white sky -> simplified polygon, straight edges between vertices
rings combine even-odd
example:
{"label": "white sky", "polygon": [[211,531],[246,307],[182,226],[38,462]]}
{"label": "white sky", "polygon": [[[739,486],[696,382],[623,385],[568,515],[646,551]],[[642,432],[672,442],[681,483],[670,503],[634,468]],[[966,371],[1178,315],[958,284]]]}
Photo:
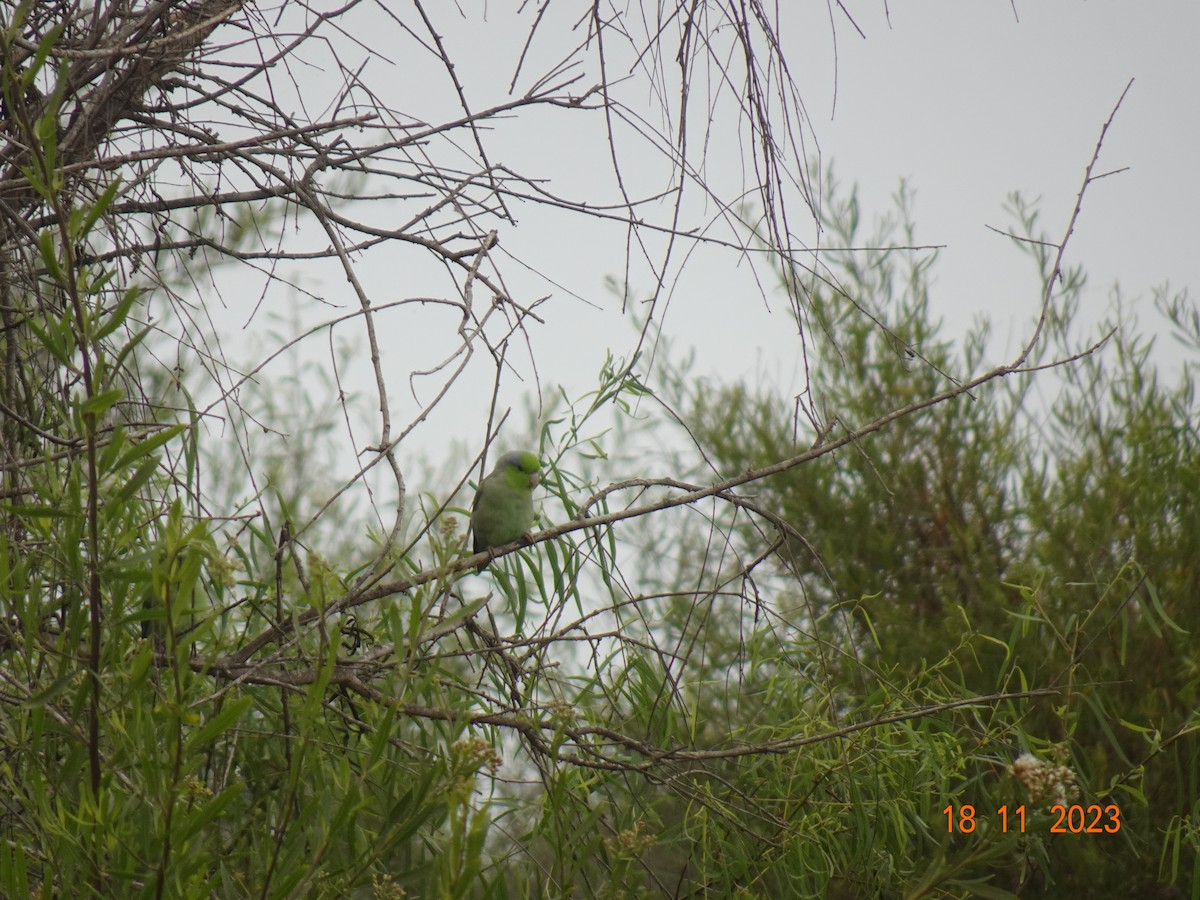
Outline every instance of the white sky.
{"label": "white sky", "polygon": [[918,194],[918,221],[925,239],[949,245],[942,256],[937,302],[954,323],[979,310],[1002,316],[1011,309],[1033,310],[1030,281],[1015,251],[983,225],[1007,226],[1001,210],[1009,190],[1042,200],[1043,223],[1057,235],[1064,228],[1099,130],[1129,79],[1136,79],[1104,142],[1100,171],[1129,167],[1129,171],[1091,186],[1069,259],[1083,265],[1091,277],[1092,301],[1101,306],[1114,279],[1131,295],[1167,281],[1178,287],[1200,285],[1199,229],[1194,212],[1200,193],[1196,148],[1200,145],[1200,4],[1189,2],[1136,4],[1114,1],[1016,3],[1019,23],[1005,2],[963,4],[944,2],[891,3],[891,30],[874,14],[863,24],[869,39],[842,42],[837,115],[822,130],[824,152],[880,203],[897,177],[909,177]]}

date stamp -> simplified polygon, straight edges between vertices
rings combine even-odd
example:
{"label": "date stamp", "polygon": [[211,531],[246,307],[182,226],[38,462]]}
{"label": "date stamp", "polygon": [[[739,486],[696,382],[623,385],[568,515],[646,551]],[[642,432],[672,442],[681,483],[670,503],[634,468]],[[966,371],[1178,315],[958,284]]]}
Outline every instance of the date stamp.
{"label": "date stamp", "polygon": [[[1049,808],[1052,820],[1047,831],[1052,834],[1117,834],[1121,827],[1121,816],[1119,807],[1114,804],[1102,805],[1056,804]],[[948,832],[967,834],[974,832],[982,816],[971,804],[957,806],[950,804],[941,812],[946,816]],[[1026,833],[1026,807],[1022,804],[1011,809],[1006,805],[997,809],[995,815],[1003,832],[1014,831]]]}

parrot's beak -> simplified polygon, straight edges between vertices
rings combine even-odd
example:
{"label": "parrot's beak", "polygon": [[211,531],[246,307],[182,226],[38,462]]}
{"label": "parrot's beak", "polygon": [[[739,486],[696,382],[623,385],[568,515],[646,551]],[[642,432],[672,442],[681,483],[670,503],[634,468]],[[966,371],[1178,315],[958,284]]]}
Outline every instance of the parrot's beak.
{"label": "parrot's beak", "polygon": [[531,487],[536,487],[541,481],[541,474],[539,470],[530,476]]}

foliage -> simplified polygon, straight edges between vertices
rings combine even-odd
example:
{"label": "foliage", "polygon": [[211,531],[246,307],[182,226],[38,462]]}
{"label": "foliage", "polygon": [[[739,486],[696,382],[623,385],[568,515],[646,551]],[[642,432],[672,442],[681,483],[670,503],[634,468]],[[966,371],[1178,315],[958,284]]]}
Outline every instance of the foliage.
{"label": "foliage", "polygon": [[[1004,776],[1006,762],[1027,751],[1068,765],[1083,790],[1081,804],[1118,805],[1123,815],[1120,835],[1052,837],[1041,812],[1022,836],[997,834],[995,817],[973,836],[930,838],[904,880],[917,892],[1007,890],[1021,896],[1158,894],[1194,880],[1195,720],[1198,534],[1194,495],[1200,470],[1193,363],[1185,366],[1175,387],[1166,386],[1136,322],[1126,315],[1104,349],[1036,377],[1057,385],[1047,406],[1031,392],[1027,374],[969,393],[922,415],[909,417],[849,447],[759,483],[757,502],[785,519],[794,536],[775,550],[772,583],[803,598],[797,630],[823,643],[840,615],[850,618],[853,637],[830,657],[841,706],[870,714],[912,697],[940,701],[1000,691],[1052,688],[1053,696],[1004,703],[960,721],[936,768],[945,780],[930,786],[878,759],[876,774],[902,809],[913,792],[932,791],[937,798],[921,820],[932,833],[932,807],[967,804],[989,812],[1024,798]],[[977,366],[987,342],[987,322],[966,337],[961,356],[941,337],[927,310],[929,258],[881,250],[833,267],[832,288],[814,292],[811,332],[821,335],[807,391],[847,431],[914,397],[928,396]],[[792,405],[771,386],[723,385],[694,380],[685,369],[672,372],[665,392],[717,474],[753,468],[796,453],[804,430],[788,412]],[[834,241],[847,246],[913,244],[907,193],[898,196],[899,220],[883,220],[877,234],[862,235],[854,195],[828,215]],[[1084,275],[1076,269],[1054,285],[1045,357],[1073,355]],[[1036,215],[1016,197],[1013,209],[1044,279],[1050,280],[1050,242],[1035,232]],[[1160,292],[1157,303],[1192,347],[1200,335],[1188,297]],[[748,558],[767,543],[761,530],[745,524],[739,531]],[[935,755],[914,741],[909,752]]]}
{"label": "foliage", "polygon": [[[986,342],[982,329],[958,352],[928,318],[928,258],[880,249],[842,260],[835,284],[793,265],[779,184],[809,195],[798,135],[771,132],[771,110],[805,121],[769,22],[732,3],[701,33],[703,17],[642,22],[653,37],[637,47],[629,16],[595,23],[595,38],[525,81],[513,100],[471,112],[450,55],[424,11],[395,27],[443,71],[461,108],[439,122],[388,106],[339,55],[356,3],[304,22],[293,44],[257,4],[206,0],[194,3],[1,4],[0,334],[0,681],[0,894],[15,897],[917,896],[1095,894],[1097,874],[1119,895],[1195,880],[1194,664],[1187,638],[1196,586],[1196,453],[1191,371],[1177,389],[1160,385],[1147,342],[1119,333],[1108,356],[1082,355],[1039,431],[1022,363],[975,376]],[[632,60],[658,58],[675,29],[684,73],[704,53],[739,60],[758,119],[746,126],[764,208],[760,236],[776,260],[813,357],[804,405],[762,389],[690,380],[683,372],[657,387],[640,353],[607,358],[591,393],[544,403],[535,427],[546,472],[542,534],[502,553],[483,582],[471,578],[454,487],[413,498],[397,447],[445,404],[476,357],[493,368],[483,458],[505,416],[499,390],[540,307],[505,288],[492,220],[510,223],[516,201],[603,218],[612,207],[564,199],[489,157],[480,135],[527,111],[602,114],[616,161],[614,119],[626,114],[603,47],[620,36]],[[221,264],[267,270],[267,293],[290,261],[306,264],[292,295],[318,299],[321,265],[347,285],[358,307],[321,323],[281,315],[295,337],[253,335],[253,364],[240,366],[206,327],[220,305]],[[440,353],[430,367],[411,362],[408,423],[392,425],[384,314],[450,311],[449,337],[412,327]],[[713,250],[728,241],[685,227],[684,192],[706,185],[681,127],[654,132],[644,116],[636,124],[664,147],[677,205],[658,223],[626,196],[629,225]],[[1030,790],[1069,793],[1074,778],[1087,800],[1120,803],[1125,828],[1092,841],[1056,842]],[[305,394],[319,379],[301,362],[285,380],[265,372],[274,360],[350,321],[362,326],[367,352],[330,354],[327,407]],[[329,46],[338,94],[322,118],[275,77],[309,40]],[[406,275],[431,261],[444,290],[376,301],[358,261],[377,247]],[[668,445],[670,407],[711,467],[687,482],[688,463],[652,478],[637,447]],[[1051,339],[1066,342],[1082,278],[1044,256]],[[358,361],[374,383],[379,418],[363,441],[341,369]],[[854,245],[859,215],[853,199],[822,224]],[[641,329],[649,338],[673,256],[667,249]],[[1025,801],[1030,828],[1004,831],[991,811]],[[1162,299],[1186,339],[1200,343],[1188,303]],[[281,236],[303,218],[321,237],[298,250]],[[693,94],[684,89],[663,122],[686,120]],[[1011,767],[1021,750],[1058,765]],[[722,220],[741,239],[746,222],[731,211]],[[809,433],[784,413],[804,406]],[[601,80],[576,86],[577,64]]]}

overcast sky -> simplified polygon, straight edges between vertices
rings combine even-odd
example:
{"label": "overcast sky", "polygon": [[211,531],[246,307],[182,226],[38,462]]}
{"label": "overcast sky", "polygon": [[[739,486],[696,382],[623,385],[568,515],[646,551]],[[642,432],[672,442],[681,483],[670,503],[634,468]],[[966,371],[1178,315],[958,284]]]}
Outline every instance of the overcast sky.
{"label": "overcast sky", "polygon": [[[788,5],[781,36],[823,163],[832,164],[842,185],[859,184],[865,217],[885,212],[901,178],[914,190],[919,241],[941,245],[932,303],[957,336],[981,313],[996,322],[994,360],[1023,342],[1039,301],[1037,278],[1028,259],[986,226],[1011,227],[1003,208],[1011,190],[1039,200],[1043,226],[1057,239],[1065,226],[1101,128],[1130,79],[1135,80],[1106,138],[1098,170],[1129,170],[1091,185],[1067,261],[1088,271],[1087,313],[1098,320],[1109,310],[1109,287],[1118,280],[1126,297],[1144,297],[1167,281],[1177,289],[1200,284],[1195,207],[1200,199],[1200,3],[1189,0],[1138,5],[1121,0],[960,1],[889,2],[846,3],[863,38],[837,10],[813,2]],[[634,346],[634,329],[602,282],[624,274],[624,231],[518,202],[515,225],[501,225],[498,256],[510,293],[526,302],[546,295],[545,326],[531,330],[532,352],[543,387],[564,384],[573,397],[592,385],[607,350],[623,357]],[[665,327],[679,351],[695,349],[699,371],[728,378],[765,373],[790,391],[802,387],[797,338],[782,297],[758,293],[753,276],[736,254],[696,253],[666,287]],[[518,116],[486,132],[491,158],[528,174],[544,174],[562,195],[615,194],[600,113],[559,113],[554,117]],[[472,108],[511,99],[507,89],[537,7],[471,3],[430,6]],[[454,325],[442,312],[404,307],[381,322],[396,421],[406,421],[422,402],[436,394],[436,380],[408,376],[443,359]],[[450,91],[444,71],[398,44],[391,60],[370,59],[362,76],[396,108],[443,120]],[[483,358],[407,445],[414,454],[452,442],[477,449],[491,380]],[[395,256],[377,253],[363,260],[359,274],[376,304],[400,297],[447,293],[446,283]],[[555,3],[526,58],[525,72],[560,57],[581,32],[570,30],[573,4]],[[663,159],[632,140],[622,146],[624,172],[642,194],[662,188]],[[735,124],[719,110],[713,117],[709,179],[737,183],[743,161],[719,140]],[[330,303],[353,310],[341,279],[309,268],[301,277]],[[516,358],[501,401],[516,406],[535,379],[531,362]],[[376,11],[356,25],[379,44],[396,24]],[[340,372],[350,388],[371,391],[366,364]],[[634,292],[649,292],[648,268],[631,272]],[[261,329],[256,329],[246,355],[262,359]],[[699,223],[714,214],[699,201],[690,211]],[[529,437],[511,433],[504,444],[525,444]],[[288,307],[274,287],[276,308]]]}
{"label": "overcast sky", "polygon": [[[885,211],[901,178],[915,191],[919,240],[944,245],[935,272],[934,306],[953,335],[963,332],[978,313],[996,321],[997,355],[1022,343],[1039,301],[1037,277],[1028,259],[986,226],[1010,227],[1004,207],[1012,190],[1039,201],[1043,225],[1055,239],[1062,234],[1103,124],[1131,78],[1135,80],[1105,140],[1098,171],[1129,170],[1091,185],[1067,261],[1083,265],[1091,277],[1085,304],[1097,320],[1108,311],[1110,286],[1118,280],[1126,296],[1146,296],[1165,281],[1177,287],[1200,285],[1199,231],[1193,210],[1200,199],[1200,52],[1200,3],[1131,4],[1120,0],[1016,2],[961,3],[954,0],[847,4],[866,37],[860,37],[835,12],[836,42],[822,4],[793,4],[799,14],[784,20],[783,38],[824,162],[833,165],[841,183],[860,185],[866,216]],[[784,318],[785,303],[746,302],[752,295],[745,272],[738,282],[736,258],[692,259],[692,276],[681,279],[667,314],[666,330],[698,351],[701,371],[738,375],[760,371],[795,378],[796,341]],[[612,313],[616,305],[599,288],[600,277],[621,274],[620,241],[588,237],[579,222],[537,233],[540,216],[526,210],[519,225],[532,234],[503,236],[513,252],[604,309],[594,309],[558,291],[548,310],[547,340],[538,349],[544,379],[588,382],[593,372],[577,351],[601,340],[619,353],[630,344],[628,331]],[[512,139],[550,147],[564,192],[588,180],[591,168],[605,165],[563,135],[553,138],[525,132]],[[488,40],[466,58],[508,73],[514,43]],[[731,304],[725,290],[744,291],[743,302]],[[605,346],[593,346],[595,365]]]}
{"label": "overcast sky", "polygon": [[[1066,224],[1101,127],[1130,79],[1135,81],[1105,141],[1098,170],[1129,169],[1091,186],[1068,261],[1084,265],[1092,279],[1088,300],[1101,313],[1115,279],[1127,295],[1144,295],[1164,281],[1179,287],[1200,284],[1199,230],[1193,210],[1200,198],[1200,52],[1200,5],[1189,1],[1148,5],[1106,0],[1017,3],[974,3],[923,1],[881,3],[847,4],[866,37],[862,39],[835,13],[837,65],[827,11],[819,4],[794,4],[805,13],[784,21],[783,36],[824,162],[833,166],[842,184],[860,185],[866,215],[885,212],[901,178],[914,190],[919,240],[945,246],[937,265],[934,303],[956,333],[982,312],[1019,330],[1038,307],[1036,275],[1024,255],[985,226],[1012,226],[1003,208],[1011,191],[1039,200],[1043,226],[1057,238]],[[622,229],[611,229],[606,243],[578,220],[550,223],[534,210],[518,210],[519,228],[501,231],[505,248],[604,310],[598,311],[558,291],[546,310],[552,324],[585,332],[552,362],[563,340],[549,328],[542,371],[550,380],[567,379],[581,363],[576,350],[605,334],[618,353],[629,337],[611,313],[615,305],[599,286],[604,275],[622,275]],[[739,303],[736,318],[724,314],[731,304],[719,293],[738,281],[709,272],[709,265],[735,269],[736,258],[692,261],[697,274],[677,286],[666,328],[696,345],[715,371],[754,371],[754,366],[721,359],[760,346],[768,356],[793,356],[788,328],[762,304]],[[562,193],[582,193],[608,164],[600,136],[581,121],[577,136],[519,129],[499,136],[518,160],[553,174]],[[495,40],[495,28],[528,27],[528,16],[515,22],[501,18],[493,5],[483,42],[463,36],[468,83],[476,62],[487,90],[505,83],[520,42]],[[446,36],[454,48],[454,16],[446,16]],[[645,166],[653,173],[656,160],[647,153]]]}
{"label": "overcast sky", "polygon": [[1200,171],[1195,152],[1200,143],[1200,4],[1186,1],[1135,5],[1116,0],[1016,3],[1017,21],[1009,3],[892,2],[890,29],[878,8],[867,17],[867,40],[845,40],[841,46],[837,114],[822,127],[824,150],[879,203],[897,177],[908,177],[918,192],[918,220],[925,239],[946,245],[936,301],[953,319],[975,309],[1003,314],[1015,303],[1031,309],[1013,249],[983,225],[1006,225],[1001,209],[1012,189],[1042,200],[1043,221],[1056,235],[1064,228],[1088,158],[1106,118],[1130,78],[1134,83],[1105,140],[1100,170],[1128,167],[1129,171],[1091,186],[1070,259],[1084,265],[1092,278],[1093,300],[1099,305],[1114,278],[1132,295],[1168,281],[1179,287],[1200,284],[1199,228],[1194,211],[1200,196]]}

